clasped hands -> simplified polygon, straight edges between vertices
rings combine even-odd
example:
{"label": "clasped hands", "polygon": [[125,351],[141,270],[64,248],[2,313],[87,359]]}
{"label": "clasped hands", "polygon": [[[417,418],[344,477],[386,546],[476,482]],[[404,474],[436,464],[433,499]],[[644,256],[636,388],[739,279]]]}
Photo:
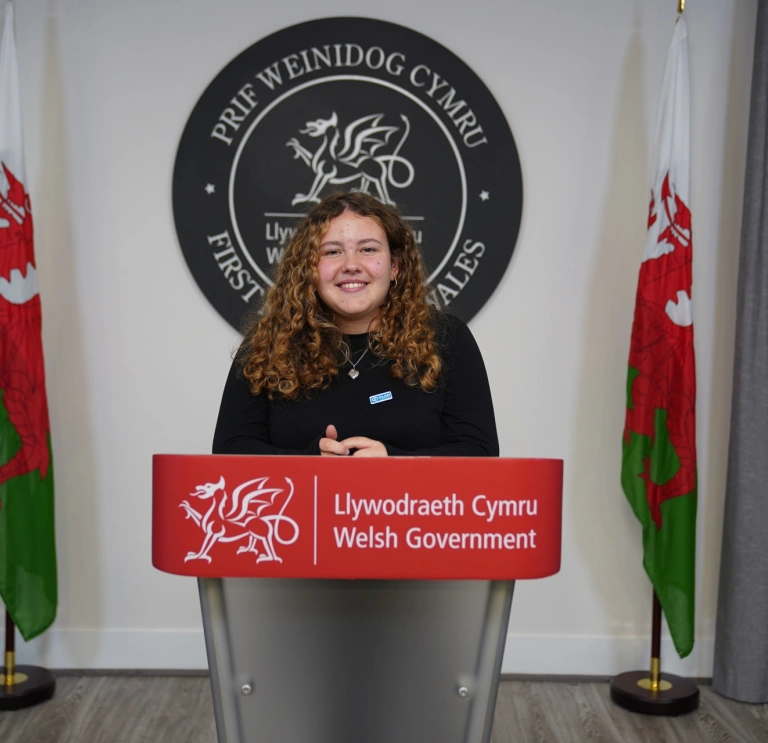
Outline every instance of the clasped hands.
{"label": "clasped hands", "polygon": [[351,455],[357,457],[388,457],[386,448],[383,443],[366,437],[356,436],[338,441],[338,434],[334,425],[328,425],[324,437],[320,439],[319,445],[321,456],[347,456]]}

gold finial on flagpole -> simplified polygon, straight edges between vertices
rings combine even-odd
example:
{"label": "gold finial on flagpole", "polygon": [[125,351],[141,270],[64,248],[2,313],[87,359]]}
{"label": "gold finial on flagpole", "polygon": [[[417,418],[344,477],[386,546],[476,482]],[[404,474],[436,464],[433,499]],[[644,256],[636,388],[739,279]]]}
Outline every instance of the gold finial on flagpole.
{"label": "gold finial on flagpole", "polygon": [[678,0],[678,16],[682,15],[684,11],[685,7],[685,0]]}

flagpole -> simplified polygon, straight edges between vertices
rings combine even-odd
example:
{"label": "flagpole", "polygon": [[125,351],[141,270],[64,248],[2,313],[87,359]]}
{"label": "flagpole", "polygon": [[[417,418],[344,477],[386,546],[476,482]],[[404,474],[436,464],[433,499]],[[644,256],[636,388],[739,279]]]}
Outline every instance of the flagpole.
{"label": "flagpole", "polygon": [[6,608],[5,633],[5,665],[0,671],[0,710],[15,710],[31,706],[47,700],[53,696],[55,689],[55,679],[52,673],[45,668],[34,666],[16,666],[15,659],[15,636],[16,628],[10,614]]}
{"label": "flagpole", "polygon": [[660,634],[661,636],[661,605],[654,590],[653,595],[652,622],[651,657],[650,668],[650,686],[651,690],[657,691],[660,685],[661,667]]}
{"label": "flagpole", "polygon": [[15,627],[11,618],[10,614],[6,609],[5,636],[5,679],[4,684],[8,690],[15,684]]}
{"label": "flagpole", "polygon": [[[0,531],[10,533],[12,546],[0,550],[1,598],[6,608],[4,666],[0,670],[0,710],[11,710],[30,706],[48,699],[54,694],[55,678],[46,668],[16,665],[15,636],[17,625],[22,639],[31,640],[47,629],[55,618],[57,599],[52,468],[49,441],[50,428],[45,395],[39,296],[36,285],[25,280],[23,289],[15,292],[12,302],[6,292],[0,300],[3,315],[0,344],[5,392],[2,401],[2,436],[21,435],[21,448],[6,447],[0,460],[3,475],[0,479]],[[0,43],[0,141],[0,199],[5,219],[0,220],[0,248],[13,247],[2,277],[9,287],[25,273],[30,279],[29,266],[35,266],[32,217],[24,161],[19,81],[14,28],[14,3],[5,1],[2,11]]]}
{"label": "flagpole", "polygon": [[653,587],[650,671],[631,671],[617,675],[609,685],[613,702],[632,711],[655,715],[679,715],[697,709],[700,695],[693,681],[661,672],[661,623],[663,610],[675,648],[682,659],[692,651],[694,642],[695,587],[695,537],[697,494],[695,423],[695,362],[691,295],[693,250],[690,203],[690,85],[687,28],[683,15],[685,0],[677,0],[677,19],[664,68],[653,155],[645,248],[640,266],[628,362],[626,414],[622,443],[621,487],[643,528],[643,565]]}

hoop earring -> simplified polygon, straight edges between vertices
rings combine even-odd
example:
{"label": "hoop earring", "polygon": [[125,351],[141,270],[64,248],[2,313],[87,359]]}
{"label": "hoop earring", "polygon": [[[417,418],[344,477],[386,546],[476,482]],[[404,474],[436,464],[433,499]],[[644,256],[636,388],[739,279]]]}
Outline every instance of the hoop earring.
{"label": "hoop earring", "polygon": [[395,277],[394,282],[394,286],[392,286],[393,290],[395,287],[396,289],[398,284],[397,277]]}

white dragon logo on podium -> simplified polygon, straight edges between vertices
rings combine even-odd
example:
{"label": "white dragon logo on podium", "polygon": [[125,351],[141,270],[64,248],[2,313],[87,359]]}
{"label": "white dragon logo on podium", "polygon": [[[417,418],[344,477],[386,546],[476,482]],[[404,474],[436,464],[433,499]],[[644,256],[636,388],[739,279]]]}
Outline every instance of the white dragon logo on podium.
{"label": "white dragon logo on podium", "polygon": [[[256,563],[268,561],[282,562],[275,549],[275,543],[286,546],[294,543],[299,537],[298,523],[283,514],[294,493],[293,481],[286,477],[287,488],[267,487],[268,477],[255,478],[238,485],[229,496],[223,475],[218,482],[201,484],[189,495],[200,500],[200,510],[195,509],[186,498],[180,506],[202,531],[205,536],[198,552],[188,551],[184,561],[204,560],[211,564],[210,550],[218,542],[229,543],[248,539],[246,544],[238,547],[237,554],[251,553],[257,556]],[[290,527],[291,533],[287,539],[281,533],[281,525]]]}

